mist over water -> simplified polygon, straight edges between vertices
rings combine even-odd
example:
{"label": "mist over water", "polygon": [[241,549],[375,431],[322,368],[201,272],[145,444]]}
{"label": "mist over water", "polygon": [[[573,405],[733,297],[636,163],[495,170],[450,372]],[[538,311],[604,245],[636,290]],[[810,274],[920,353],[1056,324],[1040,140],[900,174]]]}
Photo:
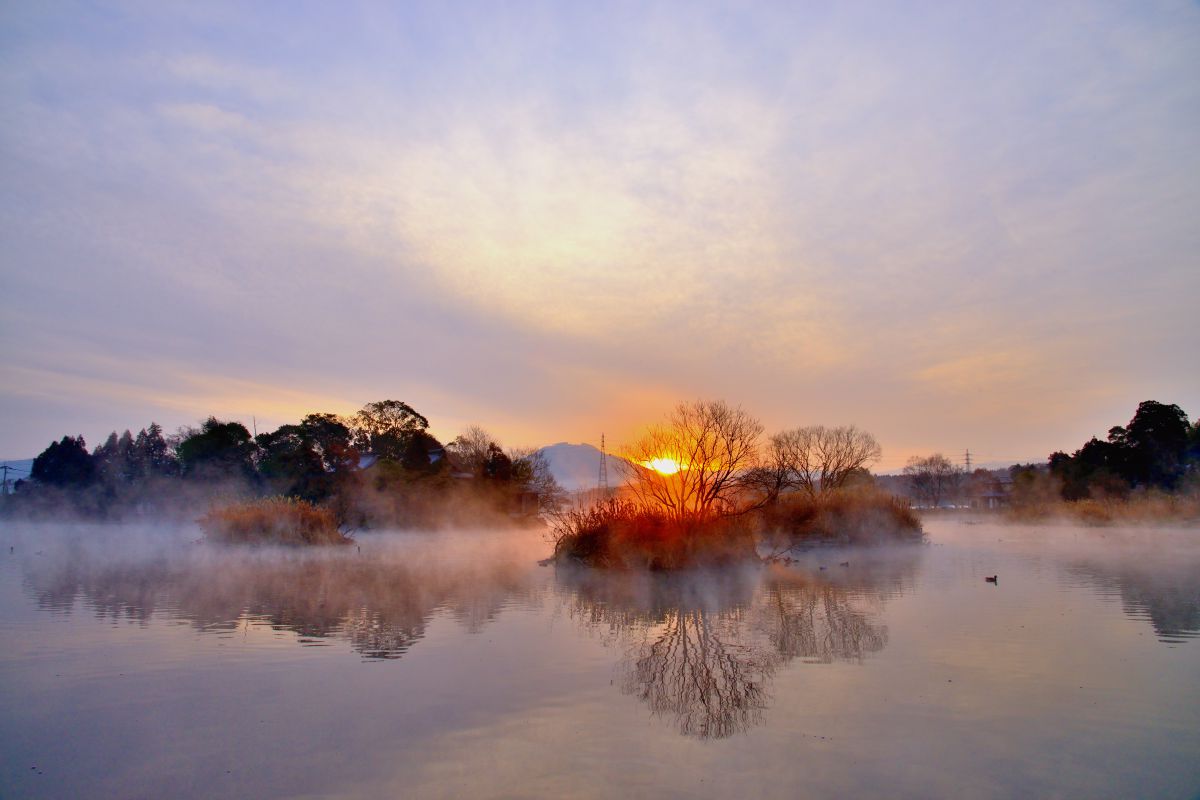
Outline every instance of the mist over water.
{"label": "mist over water", "polygon": [[615,573],[536,565],[551,550],[538,530],[370,533],[341,548],[228,548],[204,543],[195,526],[15,525],[0,531],[0,742],[7,756],[0,778],[2,796],[600,796],[623,792],[694,796],[1041,796],[1193,796],[1200,786],[1200,543],[1192,530],[1039,528],[936,521],[925,546],[809,550],[794,564],[675,574]]}

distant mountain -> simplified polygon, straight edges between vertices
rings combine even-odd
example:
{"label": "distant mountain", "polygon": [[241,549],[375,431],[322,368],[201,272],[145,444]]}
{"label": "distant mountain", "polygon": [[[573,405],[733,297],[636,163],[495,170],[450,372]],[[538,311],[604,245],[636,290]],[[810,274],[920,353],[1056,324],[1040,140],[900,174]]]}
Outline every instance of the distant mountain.
{"label": "distant mountain", "polygon": [[[549,465],[551,473],[562,487],[570,491],[595,488],[598,484],[601,453],[599,449],[587,443],[576,444],[561,442],[541,448],[541,452],[545,457]],[[607,458],[609,485],[614,487],[622,483],[624,477],[621,468],[622,459],[609,453]]]}

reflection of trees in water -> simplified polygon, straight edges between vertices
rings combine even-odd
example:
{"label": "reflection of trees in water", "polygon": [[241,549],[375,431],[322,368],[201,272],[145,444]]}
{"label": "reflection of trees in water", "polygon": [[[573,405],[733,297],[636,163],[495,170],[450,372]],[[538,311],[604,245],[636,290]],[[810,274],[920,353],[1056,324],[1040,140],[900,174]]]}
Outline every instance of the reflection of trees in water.
{"label": "reflection of trees in water", "polygon": [[855,595],[836,585],[786,576],[777,576],[765,586],[763,602],[756,606],[756,623],[765,633],[780,656],[786,660],[799,658],[811,663],[831,663],[835,661],[861,661],[865,655],[882,650],[887,641],[887,628],[873,621],[872,616],[881,610],[881,603],[863,595]]}
{"label": "reflection of trees in water", "polygon": [[723,738],[748,729],[759,722],[769,699],[765,686],[776,667],[776,660],[770,652],[741,637],[740,615],[733,613],[720,614],[698,609],[669,611],[654,635],[640,643],[634,657],[626,661],[622,690],[646,703],[655,715],[671,715],[681,733],[706,738]]}
{"label": "reflection of trees in water", "polygon": [[341,637],[366,658],[398,658],[422,636],[435,611],[444,607],[473,633],[483,628],[511,598],[529,596],[529,570],[525,558],[492,553],[480,558],[437,558],[433,552],[350,552],[344,550],[303,553],[197,547],[172,557],[114,560],[79,549],[28,565],[27,583],[41,607],[68,615],[80,599],[101,618],[124,619],[146,624],[154,614],[187,621],[200,630],[232,630],[245,623],[266,623],[276,630],[295,632],[303,639]]}
{"label": "reflection of trees in water", "polygon": [[779,567],[686,574],[605,574],[586,570],[558,569],[558,581],[567,594],[570,615],[579,623],[624,647],[621,689],[645,702],[654,715],[671,717],[681,734],[722,739],[759,724],[770,700],[769,683],[777,670],[794,659],[823,663],[860,659],[886,646],[886,628],[877,621],[885,597],[895,593],[915,573],[917,552],[913,551],[885,567],[846,569],[834,578],[796,568]]}
{"label": "reflection of trees in water", "polygon": [[1153,557],[1140,556],[1136,562],[1125,560],[1118,562],[1100,557],[1078,559],[1064,567],[1068,574],[1098,588],[1118,593],[1121,598],[1124,613],[1131,618],[1148,619],[1160,640],[1171,643],[1177,643],[1200,635],[1200,562],[1194,557],[1168,558],[1164,553]]}

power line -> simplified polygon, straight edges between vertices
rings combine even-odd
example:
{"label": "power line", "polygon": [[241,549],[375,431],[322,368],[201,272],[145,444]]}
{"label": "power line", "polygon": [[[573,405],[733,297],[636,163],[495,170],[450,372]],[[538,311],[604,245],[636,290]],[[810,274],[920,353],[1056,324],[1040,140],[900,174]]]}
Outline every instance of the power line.
{"label": "power line", "polygon": [[0,466],[0,470],[3,470],[3,479],[1,483],[3,494],[7,495],[9,492],[9,481],[8,474],[10,470],[14,472],[23,472],[26,470],[5,464]]}

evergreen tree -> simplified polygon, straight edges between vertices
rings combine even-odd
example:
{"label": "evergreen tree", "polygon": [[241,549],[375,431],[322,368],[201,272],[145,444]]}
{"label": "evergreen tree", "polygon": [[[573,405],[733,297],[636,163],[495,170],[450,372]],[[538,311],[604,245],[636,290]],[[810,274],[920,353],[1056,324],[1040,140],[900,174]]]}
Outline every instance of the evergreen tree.
{"label": "evergreen tree", "polygon": [[149,427],[141,430],[133,444],[133,461],[136,466],[136,473],[142,477],[174,475],[177,471],[178,465],[163,435],[161,426],[153,421]]}
{"label": "evergreen tree", "polygon": [[121,436],[117,443],[115,459],[115,476],[125,482],[131,482],[136,478],[137,474],[135,469],[136,457],[134,441],[130,430],[126,429]]}
{"label": "evergreen tree", "polygon": [[506,482],[513,479],[513,462],[501,449],[498,445],[492,443],[489,447],[486,461],[484,465],[484,477],[492,480]]}
{"label": "evergreen tree", "polygon": [[83,436],[74,437],[64,436],[60,442],[51,443],[48,448],[36,457],[31,468],[31,478],[40,483],[66,488],[81,488],[91,484],[95,477],[95,466],[92,456],[88,453]]}
{"label": "evergreen tree", "polygon": [[256,447],[244,425],[236,422],[224,422],[210,416],[199,430],[186,437],[178,447],[177,454],[184,476],[216,478],[225,477],[252,477],[254,473],[253,457]]}
{"label": "evergreen tree", "polygon": [[1133,418],[1126,428],[1113,428],[1108,439],[1122,449],[1122,474],[1133,486],[1151,486],[1170,490],[1175,488],[1184,473],[1189,442],[1190,426],[1185,412],[1178,405],[1166,405],[1152,400],[1140,403]]}
{"label": "evergreen tree", "polygon": [[273,432],[261,434],[255,439],[259,449],[258,467],[261,474],[278,493],[316,501],[327,495],[329,486],[324,464],[313,440],[302,425],[286,425]]}
{"label": "evergreen tree", "polygon": [[112,483],[114,479],[113,474],[116,463],[118,448],[118,437],[114,430],[109,435],[104,443],[96,447],[92,454],[95,472],[100,479],[107,483]]}
{"label": "evergreen tree", "polygon": [[1189,448],[1194,434],[1185,412],[1176,405],[1168,405],[1153,401],[1141,402],[1128,426],[1110,428],[1106,442],[1093,437],[1071,456],[1058,452],[1051,455],[1049,462],[1051,473],[1062,482],[1062,497],[1068,500],[1082,499],[1098,494],[1123,496],[1132,487],[1145,487],[1175,490],[1189,468]]}

